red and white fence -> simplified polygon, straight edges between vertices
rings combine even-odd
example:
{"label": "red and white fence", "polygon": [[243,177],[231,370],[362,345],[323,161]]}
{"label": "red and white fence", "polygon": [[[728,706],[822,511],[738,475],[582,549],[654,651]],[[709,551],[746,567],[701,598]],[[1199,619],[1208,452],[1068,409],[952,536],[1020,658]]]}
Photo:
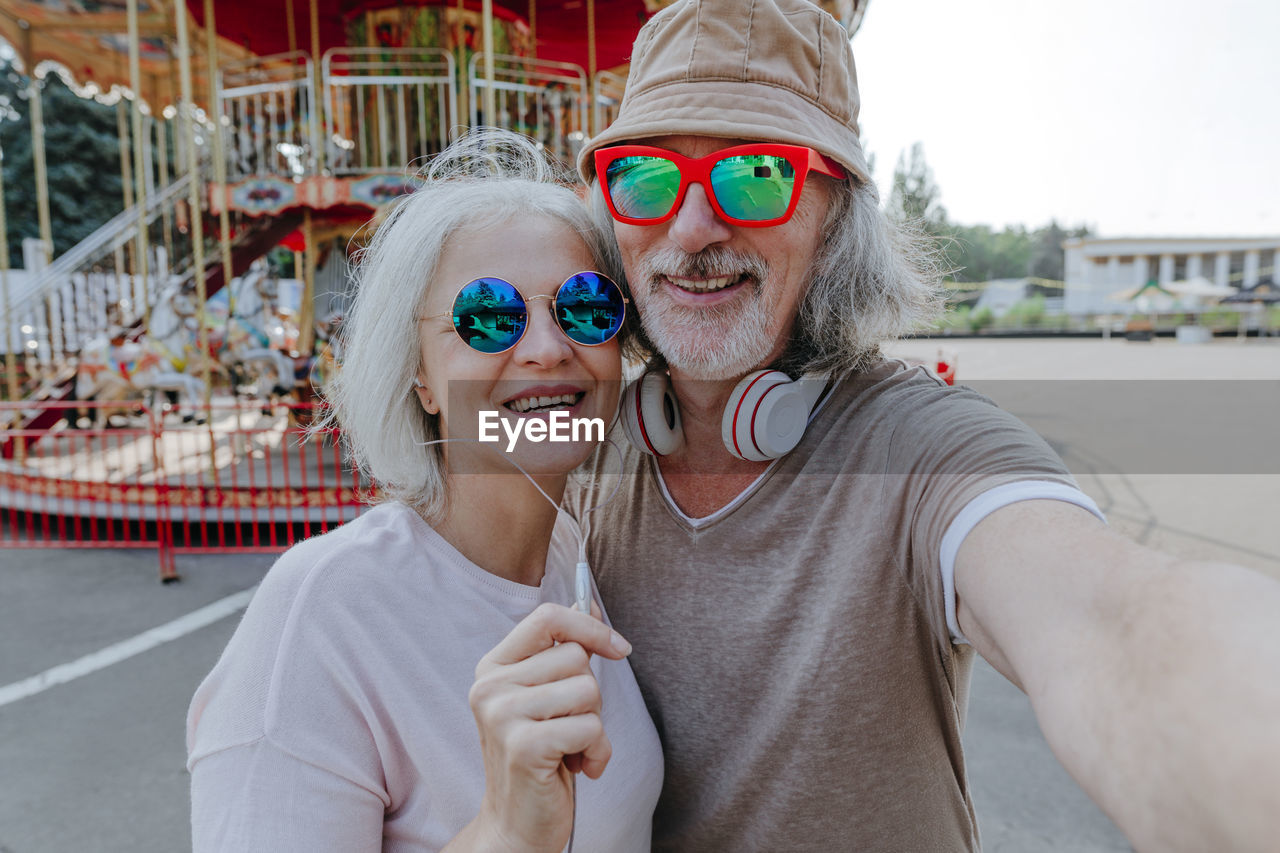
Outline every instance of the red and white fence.
{"label": "red and white fence", "polygon": [[[152,409],[140,403],[0,402],[0,548],[154,548],[158,551],[161,580],[176,580],[175,554],[280,552],[295,542],[326,531],[361,514],[374,490],[347,465],[333,429],[307,434],[314,404],[300,403],[263,408],[243,403],[212,407],[207,424],[185,423],[173,412]],[[65,418],[50,429],[31,430],[19,427],[50,407],[62,409]]]}

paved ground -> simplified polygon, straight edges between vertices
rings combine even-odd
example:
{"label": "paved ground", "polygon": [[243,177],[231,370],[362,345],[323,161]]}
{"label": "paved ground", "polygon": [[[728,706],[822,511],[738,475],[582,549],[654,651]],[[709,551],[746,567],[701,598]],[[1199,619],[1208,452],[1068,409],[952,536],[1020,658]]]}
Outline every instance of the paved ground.
{"label": "paved ground", "polygon": [[[187,849],[188,780],[184,767],[183,721],[190,696],[236,627],[234,614],[96,672],[0,706],[0,853],[115,851],[167,853]],[[271,562],[269,556],[180,558],[181,584],[159,585],[154,551],[7,551],[0,553],[0,688],[113,645],[253,586]],[[1049,853],[1129,850],[1122,836],[1079,790],[1048,752],[1023,695],[981,662],[975,672],[966,742],[972,784],[987,853]],[[1280,578],[1280,528],[1273,519],[1280,504],[1280,475],[1118,473],[1081,477],[1082,486],[1102,504],[1114,526],[1171,551],[1244,563]],[[1122,342],[1051,342],[948,342],[961,352],[961,379],[1037,378],[1069,366],[1086,379],[1109,364],[1112,375],[1164,371],[1159,375],[1280,379],[1280,343],[1179,348],[1163,341],[1144,349]],[[932,355],[935,343],[910,342],[917,354]]]}
{"label": "paved ground", "polygon": [[[188,780],[182,725],[191,695],[235,629],[236,615],[99,671],[0,708],[0,853],[54,853],[88,851],[166,853],[188,849]],[[0,558],[0,572],[6,592],[0,602],[0,684],[8,684],[128,638],[253,585],[269,565],[270,557],[180,559],[181,584],[159,585],[153,552],[54,551],[6,551]],[[1090,802],[1050,755],[1022,693],[981,662],[974,680],[967,740],[971,772],[986,850],[1022,853],[1129,850],[1122,836]]]}
{"label": "paved ground", "polygon": [[[188,849],[189,808],[183,725],[187,705],[200,679],[211,668],[236,625],[234,616],[81,678],[0,707],[0,850],[4,853],[61,853],[65,851],[177,851]],[[127,639],[255,584],[269,565],[271,557],[203,557],[178,562],[185,579],[179,584],[161,585],[154,551],[8,551],[0,555],[0,684],[8,684]]]}
{"label": "paved ground", "polygon": [[973,380],[1114,379],[1140,380],[1203,379],[1280,379],[1280,338],[1216,339],[1207,345],[1182,345],[1167,337],[1148,342],[1129,342],[1119,337],[1110,339],[1022,339],[942,338],[907,340],[888,348],[892,354],[933,358],[939,350],[956,357],[961,383]]}
{"label": "paved ground", "polygon": [[[959,381],[971,384],[1036,427],[1063,456],[1083,489],[1098,502],[1113,527],[1141,542],[1190,558],[1235,562],[1280,578],[1280,449],[1280,339],[1218,339],[1207,345],[1183,345],[1167,339],[1135,344],[1116,337],[1110,340],[962,339],[913,340],[895,344],[890,353],[930,361],[941,351],[958,363]],[[1131,456],[1117,455],[1116,447],[1131,451]],[[1053,402],[1054,393],[1067,400]]]}

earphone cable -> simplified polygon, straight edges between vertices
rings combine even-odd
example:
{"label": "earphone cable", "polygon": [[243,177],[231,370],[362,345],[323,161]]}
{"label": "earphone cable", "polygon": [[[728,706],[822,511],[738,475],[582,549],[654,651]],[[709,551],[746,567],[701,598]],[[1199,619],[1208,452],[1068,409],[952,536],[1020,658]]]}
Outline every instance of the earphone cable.
{"label": "earphone cable", "polygon": [[[589,527],[589,514],[603,507],[612,501],[620,489],[622,478],[622,450],[610,439],[605,440],[618,455],[619,465],[618,482],[604,501],[584,511],[582,520],[575,525],[579,540],[579,557],[575,580],[575,607],[584,612],[590,612],[589,595],[590,586],[589,571],[586,555],[586,540]],[[528,472],[514,460],[504,456],[503,458],[518,470],[553,507],[557,512],[573,520],[573,516],[564,508],[551,499]],[[570,773],[571,801],[571,830],[566,853],[573,853],[576,828],[577,799],[576,794],[576,773]],[[427,446],[450,443],[470,443],[485,444],[478,439],[462,438],[448,438],[415,443],[421,446]]]}

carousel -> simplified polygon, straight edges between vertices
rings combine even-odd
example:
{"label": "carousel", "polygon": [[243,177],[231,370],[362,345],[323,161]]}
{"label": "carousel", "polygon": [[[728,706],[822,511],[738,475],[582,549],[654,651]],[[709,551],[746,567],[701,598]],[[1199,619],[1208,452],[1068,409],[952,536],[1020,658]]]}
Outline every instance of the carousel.
{"label": "carousel", "polygon": [[[350,255],[370,237],[388,206],[415,188],[415,170],[468,126],[496,125],[526,134],[568,164],[587,138],[607,126],[620,103],[632,41],[646,19],[673,0],[266,0],[0,0],[0,38],[9,44],[27,90],[41,251],[15,286],[7,252],[0,253],[5,377],[0,412],[0,542],[6,547],[156,547],[163,579],[173,579],[175,552],[274,551],[357,515],[373,487],[352,474],[332,433],[304,434],[316,416],[318,389],[341,363],[336,351]],[[124,187],[121,213],[55,259],[43,133],[58,116],[43,114],[40,91],[52,74],[82,95],[116,107],[121,156],[118,167]],[[868,0],[825,0],[819,3],[855,33]],[[8,243],[0,182],[0,246]]]}

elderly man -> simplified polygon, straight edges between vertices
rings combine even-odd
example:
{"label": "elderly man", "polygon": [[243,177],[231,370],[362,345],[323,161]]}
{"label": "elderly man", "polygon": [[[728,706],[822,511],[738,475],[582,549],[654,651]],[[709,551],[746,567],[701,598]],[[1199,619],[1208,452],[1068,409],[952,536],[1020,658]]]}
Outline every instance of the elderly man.
{"label": "elderly man", "polygon": [[[1028,428],[978,395],[881,356],[878,347],[937,311],[937,275],[913,238],[885,221],[859,144],[856,77],[848,38],[836,21],[805,0],[683,0],[655,16],[638,35],[621,115],[579,157],[598,212],[612,224],[653,356],[646,376],[627,391],[624,420],[632,442],[619,495],[593,515],[591,558],[611,619],[635,645],[632,664],[665,746],[666,784],[655,818],[655,850],[978,850],[979,843],[960,742],[974,651],[1029,694],[1042,728],[1060,761],[1142,850],[1273,850],[1280,833],[1280,584],[1239,567],[1185,563],[1112,534],[1055,454]],[[604,500],[605,490],[585,488],[575,497],[580,512]]]}

